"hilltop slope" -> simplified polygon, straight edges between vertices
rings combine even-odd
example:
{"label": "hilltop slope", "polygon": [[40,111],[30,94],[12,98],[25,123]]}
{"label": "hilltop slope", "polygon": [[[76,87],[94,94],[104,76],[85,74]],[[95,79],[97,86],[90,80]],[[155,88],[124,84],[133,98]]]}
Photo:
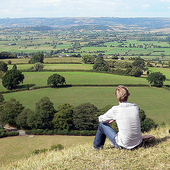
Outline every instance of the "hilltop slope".
{"label": "hilltop slope", "polygon": [[146,148],[140,148],[136,150],[132,151],[124,150],[119,150],[114,148],[110,145],[110,141],[107,141],[104,150],[99,151],[92,149],[92,143],[88,143],[83,145],[81,145],[60,151],[56,151],[46,152],[45,154],[33,155],[27,159],[23,159],[11,164],[0,168],[4,170],[9,169],[25,170],[27,169],[31,170],[36,169],[77,169],[84,169],[88,170],[91,169],[95,170],[102,169],[106,170],[115,169],[155,169],[162,169],[167,170],[170,166],[169,158],[170,160],[170,142],[169,127],[163,127],[153,130],[149,134],[155,135],[156,140],[153,145]]}

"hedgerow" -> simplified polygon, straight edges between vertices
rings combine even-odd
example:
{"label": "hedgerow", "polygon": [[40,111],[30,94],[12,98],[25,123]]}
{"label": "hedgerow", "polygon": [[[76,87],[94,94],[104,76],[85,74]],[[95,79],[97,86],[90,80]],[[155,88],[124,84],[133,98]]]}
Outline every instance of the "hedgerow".
{"label": "hedgerow", "polygon": [[25,131],[27,135],[69,135],[84,136],[92,136],[96,134],[96,130],[81,130],[83,131],[75,130],[66,130],[68,129],[63,130],[53,129],[55,130],[51,130],[45,129],[47,130],[40,129],[36,129],[38,130],[27,130]]}

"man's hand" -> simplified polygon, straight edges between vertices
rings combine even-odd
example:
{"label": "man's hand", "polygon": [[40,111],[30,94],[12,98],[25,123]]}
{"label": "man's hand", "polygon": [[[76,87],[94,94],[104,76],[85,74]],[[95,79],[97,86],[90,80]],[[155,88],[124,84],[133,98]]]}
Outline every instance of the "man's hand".
{"label": "man's hand", "polygon": [[115,121],[116,120],[109,120],[108,122],[109,124]]}

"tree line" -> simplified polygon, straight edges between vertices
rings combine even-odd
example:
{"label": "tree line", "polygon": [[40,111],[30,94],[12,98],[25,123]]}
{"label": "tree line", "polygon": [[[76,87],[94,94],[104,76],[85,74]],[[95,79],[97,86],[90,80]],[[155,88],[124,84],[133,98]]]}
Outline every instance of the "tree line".
{"label": "tree line", "polygon": [[[3,96],[4,95],[0,94],[0,121],[2,125],[8,124],[15,127],[26,130],[36,130],[41,129],[41,132],[47,130],[66,130],[66,132],[75,130],[75,132],[80,131],[92,131],[97,130],[98,124],[98,116],[105,113],[108,109],[113,106],[109,105],[103,108],[99,109],[93,104],[89,103],[83,103],[76,107],[73,106],[68,103],[63,104],[59,105],[57,109],[55,109],[53,104],[48,97],[44,97],[38,101],[35,105],[35,109],[34,111],[28,108],[25,108],[20,102],[13,98],[12,97],[9,101],[5,101]],[[146,117],[145,111],[141,110],[140,111],[141,128],[142,132],[144,132],[157,127],[157,124],[151,119]],[[116,129],[118,128],[115,122],[111,125]]]}
{"label": "tree line", "polygon": [[[152,66],[148,61],[146,64],[145,60],[139,57],[135,57],[131,59],[134,60],[132,63],[126,62],[117,63],[115,60],[105,61],[102,55],[95,58],[94,56],[88,55],[86,55],[82,57],[83,62],[86,64],[93,64],[93,70],[99,72],[106,72],[121,75],[130,76],[139,77],[144,73],[142,72],[147,70],[147,73],[148,77],[146,78],[150,84],[151,85],[158,87],[162,87],[165,80],[166,80],[166,76],[159,72],[149,73],[147,67],[152,67]],[[113,59],[118,59],[118,57],[113,56]],[[115,70],[115,67],[119,67],[117,68]]]}

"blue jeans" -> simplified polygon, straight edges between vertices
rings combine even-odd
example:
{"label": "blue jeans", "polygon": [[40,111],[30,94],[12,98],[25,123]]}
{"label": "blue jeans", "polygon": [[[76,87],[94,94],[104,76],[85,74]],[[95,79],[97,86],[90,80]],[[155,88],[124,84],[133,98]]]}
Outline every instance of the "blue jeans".
{"label": "blue jeans", "polygon": [[119,145],[116,143],[115,138],[116,134],[117,134],[115,130],[111,127],[109,123],[100,123],[98,127],[98,129],[95,137],[94,142],[93,144],[94,148],[99,149],[103,147],[106,139],[106,135],[109,138],[116,148],[119,148]]}

